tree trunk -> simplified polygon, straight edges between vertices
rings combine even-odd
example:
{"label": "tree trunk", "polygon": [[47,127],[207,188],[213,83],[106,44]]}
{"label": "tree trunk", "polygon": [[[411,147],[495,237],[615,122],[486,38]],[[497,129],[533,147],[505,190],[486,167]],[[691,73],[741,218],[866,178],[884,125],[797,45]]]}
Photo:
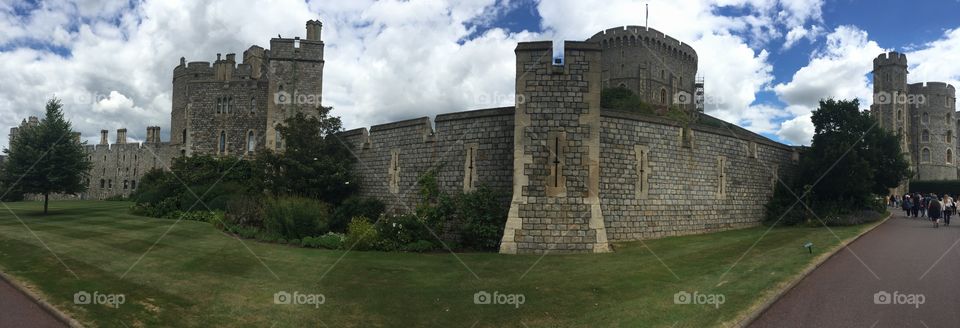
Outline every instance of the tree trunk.
{"label": "tree trunk", "polygon": [[44,193],[44,210],[43,214],[45,215],[48,213],[48,209],[49,193]]}

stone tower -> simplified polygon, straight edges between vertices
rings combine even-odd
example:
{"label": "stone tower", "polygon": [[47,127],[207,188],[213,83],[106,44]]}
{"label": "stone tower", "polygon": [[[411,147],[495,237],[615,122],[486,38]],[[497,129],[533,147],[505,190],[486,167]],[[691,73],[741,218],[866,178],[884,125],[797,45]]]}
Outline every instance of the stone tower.
{"label": "stone tower", "polygon": [[322,23],[318,20],[311,20],[306,23],[307,38],[273,38],[270,42],[269,63],[266,71],[269,82],[268,93],[272,97],[267,106],[267,115],[266,138],[267,147],[271,149],[283,149],[283,143],[276,127],[298,112],[313,114],[321,105],[324,44],[321,38]]}
{"label": "stone tower", "polygon": [[956,180],[958,176],[955,150],[957,146],[957,141],[954,123],[955,99],[955,87],[941,82],[911,83],[908,90],[907,106],[910,110],[911,149],[912,156],[911,161],[916,164],[915,174],[914,178],[918,180]]}
{"label": "stone tower", "polygon": [[515,50],[517,61],[516,93],[521,102],[517,102],[515,111],[513,196],[501,246],[500,253],[587,252],[609,252],[609,247],[599,199],[601,53],[598,43],[566,41],[564,50],[565,58],[554,63],[552,42],[536,42],[520,43]]}
{"label": "stone tower", "polygon": [[646,103],[656,107],[676,106],[686,109],[694,108],[693,100],[696,90],[695,86],[698,61],[697,53],[692,47],[654,29],[638,26],[627,26],[608,29],[597,33],[586,41],[600,44],[602,61],[601,81],[604,88],[624,87],[634,92]]}
{"label": "stone tower", "polygon": [[[879,127],[898,135],[902,150],[913,167],[910,154],[911,150],[911,137],[910,124],[911,116],[905,101],[898,101],[901,96],[905,98],[908,93],[907,86],[907,79],[908,69],[906,55],[895,52],[878,55],[873,62],[874,99],[870,109],[871,115],[878,120]],[[902,194],[906,192],[906,181],[905,183],[891,192],[897,194]]]}

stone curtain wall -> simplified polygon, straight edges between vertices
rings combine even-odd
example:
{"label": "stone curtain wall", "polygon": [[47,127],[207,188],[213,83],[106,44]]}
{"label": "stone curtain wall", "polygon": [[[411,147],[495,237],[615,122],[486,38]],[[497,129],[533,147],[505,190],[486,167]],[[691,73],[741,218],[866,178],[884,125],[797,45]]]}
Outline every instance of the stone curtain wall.
{"label": "stone curtain wall", "polygon": [[512,186],[513,124],[513,108],[495,108],[439,115],[436,119],[436,131],[434,132],[428,117],[374,126],[367,132],[366,128],[355,129],[341,133],[339,137],[352,148],[358,160],[355,169],[359,179],[361,195],[379,199],[385,203],[390,211],[397,212],[413,211],[419,201],[418,179],[428,171],[435,170],[440,189],[450,194],[464,193],[465,174],[471,169],[467,162],[470,157],[468,144],[473,146],[472,162],[475,175],[474,187],[485,186],[497,191],[507,194]]}
{"label": "stone curtain wall", "polygon": [[[78,196],[82,199],[89,199],[100,200],[119,195],[126,197],[135,191],[135,187],[139,187],[143,175],[155,168],[168,169],[172,159],[178,156],[180,147],[169,143],[136,143],[116,144],[110,145],[88,145],[86,148],[93,166],[91,170],[87,192]],[[105,181],[101,189],[101,180]],[[71,196],[62,196],[67,199]]]}
{"label": "stone curtain wall", "polygon": [[[784,174],[796,168],[792,149],[738,128],[734,130],[696,125],[692,128],[692,144],[681,142],[682,128],[675,122],[629,113],[605,111],[601,120],[601,184],[600,195],[608,237],[612,241],[628,241],[717,231],[755,226],[761,222],[765,213],[765,205],[774,191],[774,174]],[[640,180],[637,153],[637,144],[648,150],[647,164],[643,169],[647,175],[645,196],[638,191]],[[721,179],[718,158],[724,159],[724,195],[718,195]]]}

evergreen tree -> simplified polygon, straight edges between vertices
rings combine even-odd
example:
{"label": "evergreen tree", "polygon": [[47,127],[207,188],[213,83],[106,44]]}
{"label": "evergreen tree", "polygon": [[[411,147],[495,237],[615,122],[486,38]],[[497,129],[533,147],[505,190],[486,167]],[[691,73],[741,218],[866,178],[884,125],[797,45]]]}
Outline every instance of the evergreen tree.
{"label": "evergreen tree", "polygon": [[89,176],[89,171],[92,165],[84,149],[84,144],[74,137],[70,122],[65,119],[62,110],[62,104],[59,99],[54,98],[46,103],[46,116],[35,126],[26,126],[20,129],[17,136],[11,141],[10,148],[5,151],[8,156],[2,175],[3,185],[23,193],[40,194],[44,196],[44,215],[48,212],[49,194],[54,193],[75,194],[86,190],[85,182]]}

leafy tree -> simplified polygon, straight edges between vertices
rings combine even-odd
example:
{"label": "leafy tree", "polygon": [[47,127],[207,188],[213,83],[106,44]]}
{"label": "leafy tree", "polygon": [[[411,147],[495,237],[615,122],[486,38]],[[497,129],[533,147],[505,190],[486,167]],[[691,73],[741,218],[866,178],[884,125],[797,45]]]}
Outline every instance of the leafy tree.
{"label": "leafy tree", "polygon": [[70,122],[65,119],[62,110],[62,104],[59,99],[54,98],[47,102],[45,118],[36,126],[25,126],[11,142],[10,149],[5,150],[8,156],[2,178],[4,186],[15,186],[19,192],[44,195],[44,215],[48,212],[49,194],[54,193],[75,194],[86,190],[85,180],[89,178],[89,171],[92,165],[84,149],[84,144],[74,137]]}
{"label": "leafy tree", "polygon": [[858,100],[847,101],[821,100],[819,109],[813,112],[812,121],[815,127],[815,133],[811,146],[802,158],[800,179],[801,185],[812,186],[813,200],[838,204],[847,209],[867,206],[875,194],[886,195],[888,189],[897,186],[910,175],[908,163],[904,157],[896,136],[878,126],[875,120],[866,112],[860,112]]}
{"label": "leafy tree", "polygon": [[256,156],[265,189],[274,195],[295,195],[319,199],[331,204],[338,204],[350,195],[356,188],[355,184],[351,185],[352,177],[351,169],[356,160],[347,145],[340,140],[335,134],[342,131],[342,123],[339,117],[330,116],[331,107],[321,107],[315,115],[306,115],[301,112],[287,119],[284,124],[278,127],[285,146],[283,152],[263,151]]}

